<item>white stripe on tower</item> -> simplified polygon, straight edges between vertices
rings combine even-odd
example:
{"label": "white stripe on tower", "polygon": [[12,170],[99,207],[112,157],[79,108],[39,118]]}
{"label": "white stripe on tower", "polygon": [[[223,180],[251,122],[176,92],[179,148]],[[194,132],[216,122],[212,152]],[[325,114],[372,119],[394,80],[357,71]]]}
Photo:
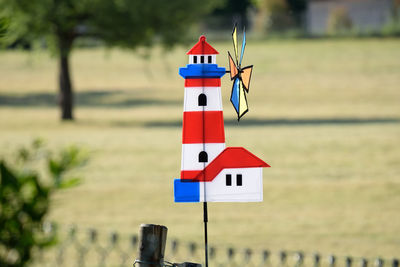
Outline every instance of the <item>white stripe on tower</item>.
{"label": "white stripe on tower", "polygon": [[[221,87],[185,87],[184,111],[222,111]],[[201,94],[204,94],[206,98],[206,105],[204,106],[199,105],[199,101],[201,101]]]}
{"label": "white stripe on tower", "polygon": [[183,144],[182,149],[182,159],[181,170],[202,170],[206,166],[220,154],[225,148],[225,143],[205,143],[204,148],[208,155],[208,162],[204,163],[198,161],[199,154],[203,149],[203,143],[197,144]]}

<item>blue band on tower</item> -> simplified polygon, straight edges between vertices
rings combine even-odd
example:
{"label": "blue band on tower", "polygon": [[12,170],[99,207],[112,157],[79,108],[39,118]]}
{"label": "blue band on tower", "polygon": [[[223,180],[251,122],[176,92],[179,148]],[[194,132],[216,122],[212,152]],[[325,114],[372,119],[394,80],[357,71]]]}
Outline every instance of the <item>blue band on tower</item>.
{"label": "blue band on tower", "polygon": [[179,68],[179,74],[184,78],[221,78],[226,73],[225,68],[221,67],[220,66],[219,68],[217,64],[189,64],[185,67],[181,68]]}

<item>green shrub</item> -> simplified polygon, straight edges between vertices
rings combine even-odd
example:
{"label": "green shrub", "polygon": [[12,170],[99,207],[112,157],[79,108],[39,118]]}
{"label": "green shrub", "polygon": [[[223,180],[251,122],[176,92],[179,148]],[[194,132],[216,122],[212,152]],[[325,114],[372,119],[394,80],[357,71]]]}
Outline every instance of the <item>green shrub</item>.
{"label": "green shrub", "polygon": [[384,25],[381,31],[383,36],[389,36],[387,37],[394,36],[400,36],[400,19],[393,19]]}
{"label": "green shrub", "polygon": [[86,153],[75,146],[70,146],[63,149],[57,153],[53,153],[44,147],[43,142],[39,140],[35,140],[29,148],[21,148],[14,159],[10,161],[0,159],[0,266],[26,266],[32,258],[32,253],[34,249],[42,249],[56,243],[56,232],[49,235],[44,234],[41,229],[51,204],[51,198],[54,193],[61,189],[69,188],[75,186],[81,182],[80,178],[70,176],[70,171],[79,167],[86,163],[88,158]]}
{"label": "green shrub", "polygon": [[0,43],[1,45],[2,41],[4,38],[7,32],[8,24],[8,20],[5,18],[0,17]]}

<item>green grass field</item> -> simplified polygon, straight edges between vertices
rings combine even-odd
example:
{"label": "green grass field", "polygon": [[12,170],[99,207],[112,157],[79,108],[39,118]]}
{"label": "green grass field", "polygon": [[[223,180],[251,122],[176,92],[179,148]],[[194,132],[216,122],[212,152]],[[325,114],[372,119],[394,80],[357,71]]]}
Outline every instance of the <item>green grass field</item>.
{"label": "green grass field", "polygon": [[[242,247],[315,251],[341,255],[399,257],[400,242],[400,39],[368,39],[363,40],[338,40],[249,42],[243,64],[255,64],[252,85],[248,96],[250,111],[239,124],[235,120],[235,113],[229,101],[231,84],[228,77],[224,77],[222,86],[227,146],[244,146],[273,166],[264,170],[264,203],[210,203],[209,208],[209,240],[214,244]],[[43,137],[51,147],[55,148],[74,143],[88,148],[92,153],[90,164],[81,171],[86,180],[82,186],[57,194],[50,217],[63,225],[74,223],[83,227],[95,227],[105,231],[117,230],[122,233],[136,233],[140,223],[154,223],[168,225],[169,236],[202,243],[202,204],[174,204],[173,199],[173,179],[180,174],[181,124],[183,105],[183,80],[178,75],[178,68],[187,64],[186,47],[165,53],[155,48],[151,62],[127,51],[95,49],[74,51],[72,59],[72,73],[76,94],[76,121],[72,123],[61,123],[56,105],[56,61],[44,52],[27,53],[10,51],[0,53],[0,155],[6,155],[37,137]],[[230,43],[212,43],[221,53],[217,60],[219,65],[227,66],[226,50],[232,50]]]}

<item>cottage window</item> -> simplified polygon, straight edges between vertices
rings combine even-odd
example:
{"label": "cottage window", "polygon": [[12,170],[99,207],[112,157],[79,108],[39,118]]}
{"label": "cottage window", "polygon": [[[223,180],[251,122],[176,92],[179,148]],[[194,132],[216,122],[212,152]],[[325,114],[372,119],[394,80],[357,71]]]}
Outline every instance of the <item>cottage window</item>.
{"label": "cottage window", "polygon": [[232,175],[230,174],[226,174],[226,186],[231,186],[232,184]]}
{"label": "cottage window", "polygon": [[208,56],[208,63],[212,63],[212,56]]}
{"label": "cottage window", "polygon": [[242,174],[237,174],[236,176],[236,180],[237,186],[242,186]]}
{"label": "cottage window", "polygon": [[199,154],[199,162],[208,162],[208,156],[207,152],[203,151],[202,150]]}
{"label": "cottage window", "polygon": [[198,106],[206,106],[207,104],[207,96],[203,93],[201,93],[198,97]]}
{"label": "cottage window", "polygon": [[193,63],[196,64],[197,64],[197,56],[193,56]]}
{"label": "cottage window", "polygon": [[201,56],[200,59],[200,63],[204,63],[204,56]]}

